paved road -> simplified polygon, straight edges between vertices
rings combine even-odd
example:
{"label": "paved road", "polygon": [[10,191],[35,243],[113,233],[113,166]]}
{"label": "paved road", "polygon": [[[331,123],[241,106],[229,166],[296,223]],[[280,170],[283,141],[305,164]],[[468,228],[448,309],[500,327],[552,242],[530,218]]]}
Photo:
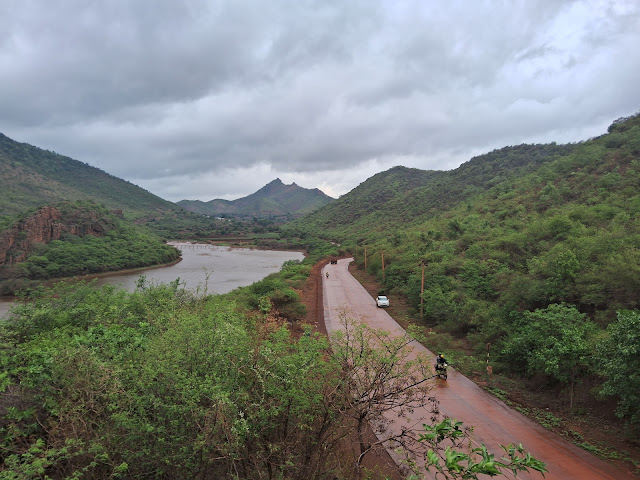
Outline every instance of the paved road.
{"label": "paved road", "polygon": [[[448,380],[434,380],[436,396],[440,402],[440,410],[444,415],[463,421],[467,426],[474,425],[473,438],[477,443],[484,443],[489,449],[498,448],[493,451],[498,458],[502,453],[498,444],[520,443],[537,458],[545,462],[549,471],[544,477],[548,480],[612,480],[639,479],[628,472],[622,471],[568,442],[559,436],[550,432],[509,407],[497,398],[490,395],[464,376],[450,368]],[[339,315],[347,308],[350,318],[364,322],[373,327],[401,334],[405,331],[382,309],[377,308],[374,300],[364,288],[348,273],[348,265],[352,259],[341,259],[337,264],[325,266],[322,273],[325,323],[329,333],[341,328]],[[428,411],[416,411],[408,423],[420,422],[429,417]],[[538,472],[518,474],[519,479],[543,479]],[[423,346],[414,341],[416,350],[435,356]]]}

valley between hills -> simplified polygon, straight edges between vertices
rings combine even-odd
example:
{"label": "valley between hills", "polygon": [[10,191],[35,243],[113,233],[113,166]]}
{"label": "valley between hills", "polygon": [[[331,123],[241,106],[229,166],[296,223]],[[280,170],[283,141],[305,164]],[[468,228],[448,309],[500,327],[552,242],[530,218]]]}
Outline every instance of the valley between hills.
{"label": "valley between hills", "polygon": [[[605,134],[579,143],[509,146],[475,157],[452,171],[426,171],[399,166],[375,175],[338,199],[275,180],[249,197],[231,202],[168,202],[132,184],[70,158],[0,136],[0,260],[0,293],[16,293],[26,300],[0,331],[0,419],[1,471],[13,478],[51,477],[122,478],[156,477],[251,478],[280,472],[282,478],[357,478],[367,469],[371,478],[384,478],[370,451],[375,441],[358,437],[357,413],[373,419],[385,405],[373,400],[366,411],[352,402],[344,369],[358,376],[357,364],[343,357],[362,347],[362,369],[372,372],[398,359],[385,357],[362,341],[329,348],[321,323],[320,268],[332,259],[353,258],[352,271],[372,296],[383,293],[391,299],[390,315],[433,352],[445,352],[457,369],[511,407],[587,451],[624,470],[630,476],[639,474],[640,377],[640,115],[615,120]],[[225,295],[203,296],[183,291],[178,283],[161,286],[145,285],[134,293],[62,284],[48,289],[40,285],[52,279],[174,262],[179,255],[168,243],[172,239],[307,251],[303,262],[286,262],[279,273]],[[388,395],[398,401],[412,402],[400,387]],[[451,434],[445,421],[438,424],[443,436]],[[467,460],[477,461],[476,453],[461,451]],[[411,378],[398,372],[398,386]],[[345,442],[355,450],[345,454]]]}

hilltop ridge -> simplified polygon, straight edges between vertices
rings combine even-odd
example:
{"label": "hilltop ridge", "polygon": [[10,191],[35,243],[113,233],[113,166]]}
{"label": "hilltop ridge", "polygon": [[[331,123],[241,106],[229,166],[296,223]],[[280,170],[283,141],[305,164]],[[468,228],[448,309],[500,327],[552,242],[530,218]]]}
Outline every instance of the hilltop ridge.
{"label": "hilltop ridge", "polygon": [[299,186],[295,183],[287,185],[282,182],[279,177],[278,177],[252,194],[235,200],[214,199],[206,202],[198,200],[182,200],[176,203],[185,209],[198,214],[209,215],[258,216],[271,216],[280,217],[284,216],[294,218],[307,214],[330,203],[335,200],[316,188],[308,189]]}
{"label": "hilltop ridge", "polygon": [[176,205],[157,196],[140,187],[97,168],[66,156],[25,143],[18,142],[0,133],[0,169],[4,173],[0,178],[0,190],[3,194],[0,198],[0,218],[19,214],[27,210],[64,201],[93,201],[103,204],[109,208],[123,210],[126,217],[137,218],[152,211],[176,212],[180,210]]}

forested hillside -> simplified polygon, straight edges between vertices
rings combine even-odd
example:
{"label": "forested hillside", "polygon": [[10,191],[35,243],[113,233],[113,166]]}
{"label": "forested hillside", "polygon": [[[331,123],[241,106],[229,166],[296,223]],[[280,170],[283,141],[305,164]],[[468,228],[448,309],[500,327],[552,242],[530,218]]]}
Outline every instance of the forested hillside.
{"label": "forested hillside", "polygon": [[119,211],[110,211],[94,202],[62,202],[54,206],[46,206],[36,210],[26,212],[12,225],[0,233],[0,294],[7,295],[44,280],[112,271],[168,263],[179,258],[180,252],[175,248],[160,241],[156,236],[124,219]]}
{"label": "forested hillside", "polygon": [[[62,201],[91,201],[114,210],[121,210],[124,218],[146,227],[163,239],[199,239],[224,235],[245,235],[254,231],[264,232],[273,230],[272,221],[260,219],[256,222],[252,218],[219,220],[188,211],[137,186],[77,160],[24,143],[17,142],[0,133],[0,201],[0,231],[7,228],[26,212],[47,205],[53,205]],[[309,200],[308,195],[303,195],[305,203],[290,189],[277,197],[278,208],[285,204],[287,209],[303,214],[327,202],[317,204]],[[248,210],[255,213],[261,206],[255,205]],[[288,212],[281,220],[287,220]]]}
{"label": "forested hillside", "polygon": [[[329,206],[286,226],[287,233],[310,239],[318,236],[341,244],[342,253],[353,255],[359,265],[376,276],[388,295],[406,297],[422,324],[462,341],[478,354],[484,354],[490,344],[497,371],[508,371],[540,381],[546,388],[563,387],[567,403],[574,402],[574,388],[586,377],[603,383],[603,391],[618,398],[618,413],[638,423],[640,380],[636,373],[640,367],[638,316],[640,293],[640,115],[616,121],[605,135],[574,145],[526,145],[505,148],[475,158],[452,172],[423,172],[399,167],[375,176]],[[603,354],[595,346],[598,339],[615,337],[606,356],[622,360],[604,368],[594,360]],[[424,264],[424,294],[420,294]]]}
{"label": "forested hillside", "polygon": [[164,200],[141,188],[89,165],[65,156],[24,143],[19,143],[0,133],[0,170],[4,173],[0,177],[0,229],[7,218],[23,212],[31,208],[63,201],[90,200],[103,204],[109,208],[122,210],[127,218],[136,218],[154,212],[168,212],[181,210],[174,204]]}
{"label": "forested hillside", "polygon": [[245,197],[231,201],[219,199],[215,199],[207,202],[196,200],[182,200],[176,203],[191,212],[208,215],[228,215],[244,217],[296,218],[311,212],[331,202],[333,199],[317,189],[307,189],[294,184],[286,185],[278,178],[263,187],[256,192]]}
{"label": "forested hillside", "polygon": [[[148,251],[154,248],[159,251],[167,248],[160,240],[199,238],[229,234],[245,234],[253,229],[267,230],[268,226],[256,225],[251,221],[221,221],[190,212],[139,187],[86,164],[68,157],[24,143],[17,142],[0,133],[0,236],[4,234],[7,243],[11,237],[6,231],[21,225],[25,218],[33,216],[42,208],[55,208],[59,205],[80,202],[84,204],[83,208],[95,208],[95,215],[102,217],[105,209],[119,212],[117,219],[121,252],[105,254],[100,247],[92,253],[102,257],[88,264],[78,255],[78,266],[70,266],[73,256],[65,257],[62,267],[55,257],[59,253],[47,244],[50,239],[42,238],[36,252],[29,245],[18,253],[18,262],[24,262],[24,256],[34,254],[42,261],[43,255],[50,259],[34,277],[36,269],[26,264],[19,267],[5,265],[0,271],[0,291],[6,293],[23,284],[23,279],[52,278],[70,274],[99,272],[165,262],[166,256],[148,255]],[[76,246],[66,245],[77,253],[78,243],[106,242],[110,235],[101,237],[81,235],[69,236],[67,231],[57,242],[71,242]],[[21,236],[29,237],[29,224],[24,224]],[[0,242],[0,252],[9,248]],[[137,261],[123,260],[131,255]],[[148,244],[137,240],[143,237]],[[41,254],[46,247],[47,255]],[[109,248],[116,248],[115,242]],[[41,271],[49,272],[46,276]]]}
{"label": "forested hillside", "polygon": [[[637,308],[637,272],[628,267],[637,266],[639,194],[640,116],[612,124],[607,135],[576,145],[525,145],[505,148],[477,157],[450,172],[428,172],[400,167],[376,175],[330,205],[282,228],[291,235],[320,237],[340,243],[363,264],[365,245],[368,252],[368,269],[379,274],[387,288],[397,288],[411,296],[416,290],[409,285],[419,272],[417,266],[423,259],[427,264],[427,280],[443,275],[455,284],[439,287],[451,292],[477,297],[462,280],[470,276],[469,269],[478,270],[475,275],[484,279],[493,299],[502,298],[510,291],[509,275],[522,276],[532,283],[513,305],[527,309],[545,305],[552,301],[569,301],[592,313],[609,311],[613,307]],[[427,320],[452,319],[459,317],[446,309],[438,317],[426,312]],[[382,275],[381,251],[385,259],[384,279]],[[607,271],[615,278],[604,278]],[[561,263],[567,271],[559,271]]]}
{"label": "forested hillside", "polygon": [[0,294],[9,294],[34,282],[73,275],[103,272],[170,262],[180,257],[177,250],[163,243],[158,236],[132,222],[164,225],[168,220],[173,219],[173,227],[164,232],[156,228],[157,233],[171,233],[184,224],[193,230],[193,221],[186,218],[195,216],[139,187],[71,158],[26,144],[14,141],[0,134],[0,232]]}
{"label": "forested hillside", "polygon": [[309,233],[324,232],[325,237],[343,240],[349,239],[361,241],[365,238],[376,239],[392,225],[405,229],[408,224],[431,218],[438,213],[446,211],[463,200],[470,199],[492,187],[536,169],[561,155],[571,152],[576,146],[551,144],[547,145],[524,145],[504,148],[472,159],[453,171],[427,171],[399,166],[373,176],[333,203],[291,224],[291,230],[297,233]]}

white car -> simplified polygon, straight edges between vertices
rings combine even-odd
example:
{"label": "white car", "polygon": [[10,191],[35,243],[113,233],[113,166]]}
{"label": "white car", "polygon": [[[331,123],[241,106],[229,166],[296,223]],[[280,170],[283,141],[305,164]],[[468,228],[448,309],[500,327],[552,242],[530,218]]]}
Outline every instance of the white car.
{"label": "white car", "polygon": [[381,296],[376,297],[376,301],[377,307],[389,307],[389,299],[385,296],[381,295]]}

